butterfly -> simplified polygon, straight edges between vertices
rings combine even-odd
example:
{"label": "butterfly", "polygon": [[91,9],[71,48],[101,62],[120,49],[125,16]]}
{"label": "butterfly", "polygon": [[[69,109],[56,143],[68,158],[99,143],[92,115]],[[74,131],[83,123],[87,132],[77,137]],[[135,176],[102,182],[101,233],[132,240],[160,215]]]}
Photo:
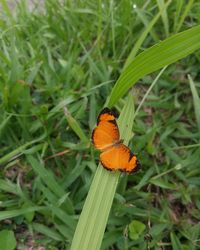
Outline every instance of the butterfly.
{"label": "butterfly", "polygon": [[97,125],[94,129],[92,133],[92,141],[95,148],[101,151],[100,157],[100,161],[103,167],[109,170],[119,170],[123,172],[132,173],[138,171],[141,167],[136,155],[134,155],[126,145],[124,145],[122,140],[120,140],[120,135],[114,112],[108,108],[104,108],[100,113],[97,119]]}

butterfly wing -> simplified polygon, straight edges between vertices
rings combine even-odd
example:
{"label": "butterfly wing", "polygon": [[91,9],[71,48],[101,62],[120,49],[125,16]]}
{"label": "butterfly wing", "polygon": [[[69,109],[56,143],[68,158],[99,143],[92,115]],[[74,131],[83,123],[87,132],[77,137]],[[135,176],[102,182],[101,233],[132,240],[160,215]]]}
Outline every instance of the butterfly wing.
{"label": "butterfly wing", "polygon": [[107,150],[100,154],[100,161],[101,163],[106,169],[111,170],[119,170],[125,172],[131,173],[136,171],[140,169],[140,166],[139,161],[138,161],[136,156],[132,153],[131,152],[129,148],[123,144],[117,144],[119,145],[115,145]]}
{"label": "butterfly wing", "polygon": [[92,139],[94,146],[98,149],[102,151],[111,146],[119,141],[119,131],[118,126],[116,122],[116,118],[112,111],[110,109],[106,108],[102,110],[98,117],[97,122],[97,126],[93,131],[92,135]]}

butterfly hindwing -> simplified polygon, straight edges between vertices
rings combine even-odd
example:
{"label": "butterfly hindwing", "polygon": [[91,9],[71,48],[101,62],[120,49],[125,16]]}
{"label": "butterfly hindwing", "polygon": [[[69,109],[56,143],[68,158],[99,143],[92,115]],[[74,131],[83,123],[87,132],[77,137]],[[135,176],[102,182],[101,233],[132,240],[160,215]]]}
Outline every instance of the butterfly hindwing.
{"label": "butterfly hindwing", "polygon": [[136,171],[139,170],[140,166],[139,161],[138,163],[137,157],[133,154],[131,152],[129,148],[123,144],[119,144],[112,147],[100,154],[100,161],[105,168],[109,170],[119,170],[125,172],[131,173]]}

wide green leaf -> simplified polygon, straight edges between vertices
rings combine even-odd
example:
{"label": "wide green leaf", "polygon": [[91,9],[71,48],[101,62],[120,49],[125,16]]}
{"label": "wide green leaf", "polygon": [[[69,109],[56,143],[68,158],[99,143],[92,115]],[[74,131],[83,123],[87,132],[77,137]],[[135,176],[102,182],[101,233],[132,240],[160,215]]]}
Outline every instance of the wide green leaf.
{"label": "wide green leaf", "polygon": [[133,60],[120,76],[113,89],[110,97],[107,103],[108,106],[111,107],[127,92],[129,88],[135,84],[140,78],[165,66],[173,63],[183,58],[192,53],[196,50],[200,48],[200,25],[198,25],[185,31],[172,36],[165,40],[160,42],[141,53]]}
{"label": "wide green leaf", "polygon": [[146,227],[142,222],[135,220],[133,220],[129,225],[129,235],[132,240],[136,240],[139,239],[140,236],[145,229]]}
{"label": "wide green leaf", "polygon": [[[97,250],[100,249],[101,244],[107,221],[116,189],[118,181],[120,174],[119,172],[112,172],[105,170],[100,164],[96,172],[93,180],[87,197],[81,214],[79,219],[72,243],[71,250],[84,250],[93,249]],[[124,108],[118,120],[118,125],[120,130],[121,138],[124,139],[124,143],[127,144],[131,137],[131,131],[132,129],[134,112],[133,107],[133,99],[131,95],[130,95]]]}
{"label": "wide green leaf", "polygon": [[1,231],[0,232],[0,249],[5,250],[14,250],[16,246],[16,241],[13,231],[7,230],[3,230]]}

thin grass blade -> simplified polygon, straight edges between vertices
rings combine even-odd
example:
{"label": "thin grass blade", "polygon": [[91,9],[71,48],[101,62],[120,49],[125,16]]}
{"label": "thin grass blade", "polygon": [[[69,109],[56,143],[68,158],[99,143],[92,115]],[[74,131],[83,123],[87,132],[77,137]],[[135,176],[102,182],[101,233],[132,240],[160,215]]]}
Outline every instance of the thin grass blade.
{"label": "thin grass blade", "polygon": [[132,62],[135,57],[137,53],[141,47],[142,44],[149,33],[158,20],[160,16],[160,14],[161,16],[164,10],[165,12],[167,8],[171,1],[172,0],[170,0],[162,7],[158,13],[148,24],[143,32],[135,44],[126,61],[124,65],[123,70]]}
{"label": "thin grass blade", "polygon": [[181,17],[177,25],[175,32],[177,33],[180,29],[182,27],[183,23],[189,12],[192,7],[194,0],[189,0],[182,15],[181,16]]}
{"label": "thin grass blade", "polygon": [[25,153],[24,152],[25,148],[26,149],[33,144],[34,144],[44,139],[46,135],[42,135],[42,136],[36,139],[26,143],[24,145],[20,146],[16,149],[12,151],[4,156],[0,158],[0,165],[5,163],[11,160],[19,154]]}
{"label": "thin grass blade", "polygon": [[[170,36],[169,35],[169,22],[166,9],[165,8],[161,14],[162,18],[162,19],[164,26],[166,37]],[[165,5],[164,0],[157,0],[157,4],[158,4],[160,10],[162,10],[162,9]]]}
{"label": "thin grass blade", "polygon": [[82,142],[86,142],[87,144],[88,140],[88,139],[84,132],[77,121],[73,118],[65,106],[64,108],[64,112],[69,125],[76,134],[80,139]]}
{"label": "thin grass blade", "polygon": [[46,226],[45,226],[42,224],[37,223],[33,223],[32,225],[34,230],[36,230],[36,231],[45,235],[49,238],[51,238],[57,241],[63,241],[63,237],[55,230]]}
{"label": "thin grass blade", "polygon": [[3,220],[11,218],[25,214],[36,211],[39,211],[43,209],[46,209],[46,207],[42,207],[32,206],[33,207],[24,208],[16,210],[4,211],[0,211],[0,221]]}
{"label": "thin grass blade", "polygon": [[194,106],[195,114],[198,127],[199,133],[200,135],[200,117],[199,113],[200,109],[200,98],[198,94],[197,90],[193,81],[190,75],[188,75],[188,77],[189,81],[192,94],[193,98]]}

